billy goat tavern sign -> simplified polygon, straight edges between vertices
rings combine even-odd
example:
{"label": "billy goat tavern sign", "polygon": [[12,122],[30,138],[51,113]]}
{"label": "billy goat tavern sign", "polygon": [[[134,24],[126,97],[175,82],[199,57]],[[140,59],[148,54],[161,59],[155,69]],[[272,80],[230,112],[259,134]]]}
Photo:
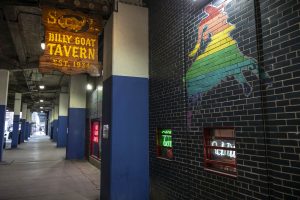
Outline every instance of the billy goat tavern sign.
{"label": "billy goat tavern sign", "polygon": [[43,7],[43,13],[42,18],[45,29],[45,49],[44,54],[40,58],[39,69],[41,73],[57,70],[67,74],[71,74],[88,73],[93,76],[99,76],[100,66],[98,62],[98,34],[100,33],[101,29],[100,19],[78,12],[72,11],[72,10]]}

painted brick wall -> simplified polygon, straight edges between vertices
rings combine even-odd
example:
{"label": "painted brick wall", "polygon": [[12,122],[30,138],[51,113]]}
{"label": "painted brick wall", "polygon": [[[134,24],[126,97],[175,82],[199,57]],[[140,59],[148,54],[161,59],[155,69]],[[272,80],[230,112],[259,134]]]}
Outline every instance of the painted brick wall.
{"label": "painted brick wall", "polygon": [[[299,190],[299,133],[299,87],[299,1],[274,1],[232,0],[224,4],[226,9],[219,14],[227,19],[226,23],[222,21],[209,26],[207,30],[212,33],[208,46],[204,50],[199,49],[192,55],[198,40],[198,30],[200,21],[208,17],[203,14],[203,3],[181,0],[171,1],[149,1],[150,19],[150,167],[152,199],[269,199],[296,199],[300,197]],[[203,171],[203,127],[234,127],[236,132],[237,166],[238,178],[230,178]],[[174,153],[174,160],[170,161],[156,158],[155,129],[158,127],[174,129],[173,141]],[[213,36],[223,31],[222,26],[231,30],[224,35],[224,40],[234,43],[237,48],[221,58],[224,62],[218,63],[218,55],[207,52],[215,38]],[[212,1],[213,7],[206,7],[206,13],[213,15],[213,8],[220,8],[222,1]],[[220,23],[220,28],[213,30],[209,28]],[[225,45],[219,41],[214,48],[220,46]],[[195,79],[203,74],[206,79]],[[247,65],[238,64],[251,60]],[[207,56],[197,57],[206,52]],[[210,62],[204,61],[209,56]],[[211,36],[207,35],[203,39],[207,39]],[[207,66],[200,66],[206,62]]]}

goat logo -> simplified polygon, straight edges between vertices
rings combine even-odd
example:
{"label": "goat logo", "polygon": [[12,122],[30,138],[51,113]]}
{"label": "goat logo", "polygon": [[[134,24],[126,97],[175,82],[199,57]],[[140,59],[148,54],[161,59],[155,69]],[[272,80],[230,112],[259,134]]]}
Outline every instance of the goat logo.
{"label": "goat logo", "polygon": [[198,28],[198,39],[193,50],[189,53],[189,57],[194,60],[191,66],[187,71],[186,77],[188,97],[193,98],[198,98],[219,84],[228,77],[233,76],[242,88],[244,95],[248,97],[252,92],[252,87],[245,77],[243,72],[248,70],[256,76],[259,77],[260,72],[262,77],[267,83],[271,84],[271,80],[267,73],[266,73],[259,68],[256,60],[243,54],[238,47],[237,41],[234,40],[229,34],[235,29],[235,25],[227,22],[228,16],[224,9],[228,1],[224,0],[217,6],[212,4],[212,3],[204,7],[204,11]]}

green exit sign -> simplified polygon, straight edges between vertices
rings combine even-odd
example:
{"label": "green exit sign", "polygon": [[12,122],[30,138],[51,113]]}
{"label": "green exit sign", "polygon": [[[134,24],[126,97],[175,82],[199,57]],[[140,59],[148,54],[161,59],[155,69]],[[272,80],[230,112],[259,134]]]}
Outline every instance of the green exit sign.
{"label": "green exit sign", "polygon": [[160,129],[159,134],[160,132],[160,145],[163,147],[172,147],[172,130],[170,129]]}
{"label": "green exit sign", "polygon": [[161,134],[167,134],[171,135],[172,134],[172,130],[170,129],[161,129]]}

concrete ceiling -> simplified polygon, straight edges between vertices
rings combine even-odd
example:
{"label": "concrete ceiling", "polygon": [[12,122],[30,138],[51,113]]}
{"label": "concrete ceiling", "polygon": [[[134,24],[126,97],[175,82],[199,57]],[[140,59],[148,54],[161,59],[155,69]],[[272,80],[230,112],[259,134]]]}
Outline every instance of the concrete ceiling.
{"label": "concrete ceiling", "polygon": [[[68,86],[69,76],[63,74],[57,71],[45,74],[41,74],[38,70],[39,58],[43,52],[40,46],[40,44],[44,35],[44,31],[41,19],[41,5],[50,5],[59,7],[79,10],[85,12],[92,12],[100,14],[105,19],[108,17],[112,10],[113,5],[111,0],[80,0],[82,7],[74,6],[75,1],[71,0],[47,0],[43,1],[35,0],[1,0],[0,5],[0,69],[6,69],[10,71],[9,93],[8,102],[8,108],[12,110],[14,102],[14,94],[18,92],[22,93],[22,102],[26,102],[32,110],[38,111],[40,106],[42,106],[46,109],[50,109],[57,101],[58,94],[61,90],[61,87]],[[98,5],[93,8],[99,10],[91,10],[90,7],[91,3]],[[40,91],[39,85],[45,85],[45,89]],[[39,103],[40,98],[44,100],[44,103]]]}

